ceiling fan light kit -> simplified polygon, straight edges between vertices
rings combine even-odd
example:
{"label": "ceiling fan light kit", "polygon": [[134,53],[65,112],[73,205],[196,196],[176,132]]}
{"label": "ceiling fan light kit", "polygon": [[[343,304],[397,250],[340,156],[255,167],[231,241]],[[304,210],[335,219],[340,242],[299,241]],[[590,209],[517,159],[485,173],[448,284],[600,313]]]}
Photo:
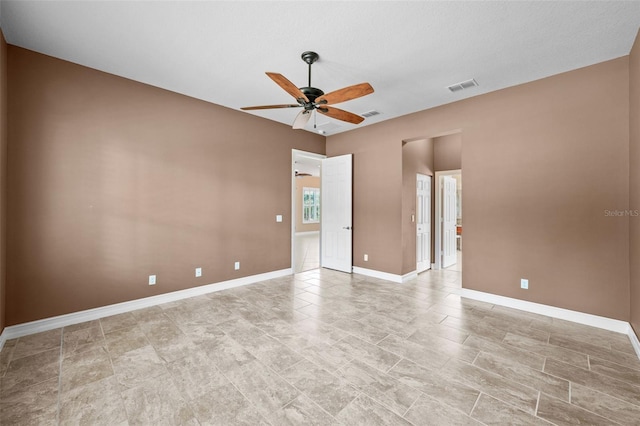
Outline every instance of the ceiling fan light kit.
{"label": "ceiling fan light kit", "polygon": [[373,93],[375,89],[368,83],[362,83],[350,86],[325,94],[322,90],[311,85],[311,66],[320,58],[316,52],[307,51],[302,53],[301,57],[304,62],[308,64],[308,86],[299,88],[281,74],[269,72],[265,73],[284,90],[296,99],[297,104],[289,104],[243,107],[242,110],[252,110],[286,108],[303,108],[293,122],[293,129],[303,129],[308,122],[314,110],[329,117],[354,124],[360,124],[365,118],[344,110],[336,108],[330,105],[354,99]]}

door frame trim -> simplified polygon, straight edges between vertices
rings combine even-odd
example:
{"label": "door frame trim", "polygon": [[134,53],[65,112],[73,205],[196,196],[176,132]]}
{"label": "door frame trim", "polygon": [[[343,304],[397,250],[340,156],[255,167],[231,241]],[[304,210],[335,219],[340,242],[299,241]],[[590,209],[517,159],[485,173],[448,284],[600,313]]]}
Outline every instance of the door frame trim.
{"label": "door frame trim", "polygon": [[[338,216],[344,219],[348,219],[348,223],[347,227],[342,227],[346,223],[342,222],[338,225],[341,229],[338,232],[344,233],[343,230],[348,230],[349,238],[349,249],[347,252],[349,257],[348,266],[346,266],[346,259],[342,259],[336,254],[337,261],[332,265],[326,265],[327,258],[322,243],[320,247],[320,267],[331,269],[350,274],[353,273],[354,262],[353,255],[353,169],[354,153],[349,153],[336,156],[328,157],[322,160],[322,168],[325,168],[330,161],[337,161],[342,172],[348,163],[348,169],[349,185],[345,186],[339,185],[342,189],[348,188],[349,196],[347,196],[349,215],[344,217],[344,210],[342,210]],[[336,225],[333,220],[327,221],[327,218],[335,219],[335,208],[327,210],[327,204],[332,205],[326,201],[332,197],[327,197],[332,188],[330,184],[328,170],[322,171],[321,182],[321,242],[328,228],[327,224]],[[328,242],[326,247],[330,248]],[[341,260],[345,261],[344,266]],[[328,214],[331,211],[333,215]]]}
{"label": "door frame trim", "polygon": [[437,270],[441,269],[442,262],[441,245],[442,247],[441,216],[441,206],[442,176],[450,176],[459,174],[462,175],[462,169],[455,170],[439,171],[435,172],[434,181],[435,208],[434,215],[434,260],[433,269]]}
{"label": "door frame trim", "polygon": [[[291,166],[291,245],[291,269],[295,275],[296,271],[295,247],[296,221],[296,184],[295,169],[296,159],[303,158],[309,158],[317,160],[321,163],[321,160],[327,158],[327,155],[309,152],[296,149],[292,149]],[[321,232],[320,235],[320,245],[319,250],[321,250]],[[320,178],[322,174],[322,170],[320,167]]]}
{"label": "door frame trim", "polygon": [[414,225],[415,230],[416,234],[416,243],[417,241],[417,216],[418,210],[417,197],[418,193],[417,183],[419,176],[423,176],[428,178],[429,188],[428,210],[429,220],[429,240],[428,244],[429,250],[428,266],[422,271],[418,271],[417,252],[417,242],[416,245],[416,269],[417,273],[425,272],[433,267],[433,263],[431,261],[432,255],[431,251],[431,247],[433,240],[433,234],[431,230],[433,222],[433,218],[431,213],[433,202],[433,184],[434,178],[433,176],[418,172],[416,175],[416,205]]}

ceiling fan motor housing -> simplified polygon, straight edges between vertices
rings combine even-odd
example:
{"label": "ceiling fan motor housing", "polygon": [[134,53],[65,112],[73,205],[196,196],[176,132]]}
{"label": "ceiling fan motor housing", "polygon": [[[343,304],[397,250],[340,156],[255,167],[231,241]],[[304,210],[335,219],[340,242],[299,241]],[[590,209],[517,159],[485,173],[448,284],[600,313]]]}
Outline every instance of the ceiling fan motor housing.
{"label": "ceiling fan motor housing", "polygon": [[[324,93],[321,89],[320,89],[312,87],[301,87],[300,90],[307,97],[310,102],[310,104],[313,104],[317,98],[325,94]],[[307,108],[306,104],[304,108]]]}

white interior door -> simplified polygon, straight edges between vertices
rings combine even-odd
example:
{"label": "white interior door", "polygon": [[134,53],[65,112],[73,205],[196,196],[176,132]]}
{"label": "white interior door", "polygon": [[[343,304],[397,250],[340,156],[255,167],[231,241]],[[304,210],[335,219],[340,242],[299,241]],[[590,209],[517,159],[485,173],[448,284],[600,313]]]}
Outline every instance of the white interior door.
{"label": "white interior door", "polygon": [[441,215],[442,221],[442,267],[445,268],[454,264],[457,262],[456,243],[456,220],[457,216],[456,211],[456,179],[450,176],[442,176],[442,192],[441,196],[442,204],[442,211]]}
{"label": "white interior door", "polygon": [[322,241],[321,254],[321,267],[352,273],[352,154],[322,159],[321,190],[321,237]]}
{"label": "white interior door", "polygon": [[416,186],[417,190],[416,209],[416,269],[418,274],[430,268],[431,260],[430,247],[431,249],[431,236],[430,232],[431,228],[431,177],[417,173],[417,182]]}

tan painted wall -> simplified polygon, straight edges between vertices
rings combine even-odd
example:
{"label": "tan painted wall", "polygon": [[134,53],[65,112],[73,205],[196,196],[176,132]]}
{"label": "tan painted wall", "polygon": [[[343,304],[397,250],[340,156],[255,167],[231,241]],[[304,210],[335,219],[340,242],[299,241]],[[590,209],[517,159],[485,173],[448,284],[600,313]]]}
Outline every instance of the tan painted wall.
{"label": "tan painted wall", "polygon": [[[627,209],[629,204],[629,151],[628,56],[618,59],[395,119],[330,137],[327,141],[327,156],[354,152],[354,265],[396,274],[403,273],[402,244],[402,213],[400,195],[402,191],[402,156],[401,141],[462,130],[462,162],[464,169],[464,228],[463,287],[623,320],[629,318],[629,220],[604,216],[604,209]],[[520,290],[520,277],[529,278],[530,290]],[[376,253],[365,266],[361,255],[366,252]]]}
{"label": "tan painted wall", "polygon": [[434,171],[445,171],[462,169],[461,158],[462,160],[462,133],[457,133],[434,138],[433,147],[434,145]]}
{"label": "tan painted wall", "polygon": [[419,173],[429,176],[433,176],[434,150],[433,139],[427,138],[419,140],[408,142],[402,144],[402,157],[403,191],[402,202],[403,207],[402,216],[402,250],[403,256],[402,271],[402,275],[412,272],[416,270],[416,225],[414,220],[412,220],[412,216],[416,214],[416,175]]}
{"label": "tan painted wall", "polygon": [[[8,231],[7,248],[6,325],[14,324],[163,293],[291,267],[291,148],[324,154],[325,138],[246,114],[11,46],[8,50],[9,100]],[[147,286],[149,274],[157,274],[158,285]],[[203,278],[194,278],[194,267],[203,267]],[[241,261],[241,269],[234,272],[234,261]],[[281,224],[274,221],[277,214],[285,216]]]}
{"label": "tan painted wall", "polygon": [[[630,121],[629,131],[630,143],[629,157],[630,161],[629,174],[630,195],[629,200],[631,211],[640,211],[640,85],[640,33],[636,39],[630,55],[629,74],[629,101],[630,109],[629,113]],[[630,322],[637,336],[640,336],[640,217],[629,216],[629,243],[630,275]]]}
{"label": "tan painted wall", "polygon": [[302,191],[304,187],[313,188],[320,188],[320,177],[314,176],[305,176],[296,178],[296,228],[296,232],[311,232],[320,230],[320,224],[304,224],[302,221]]}
{"label": "tan painted wall", "polygon": [[[322,137],[292,131],[285,126],[9,46],[9,128],[7,273],[6,296],[6,321],[8,325],[290,266],[290,148],[324,152]],[[629,274],[631,270],[631,323],[640,329],[640,266],[636,260],[640,233],[636,220],[604,216],[604,210],[638,209],[640,152],[638,112],[639,66],[637,41],[631,56],[433,109],[328,138],[327,154],[354,153],[354,264],[396,274],[406,270],[405,209],[403,202],[403,141],[463,129],[465,176],[465,230],[464,287],[626,320],[629,316]],[[228,207],[258,195],[266,217],[250,217],[264,229],[256,236],[243,231],[250,209]],[[256,169],[273,179],[254,179],[240,171],[239,158],[247,150],[257,153]],[[520,275],[532,280],[529,292],[518,290],[516,282]],[[194,266],[204,267],[203,281],[192,278]],[[148,274],[158,273],[158,286],[146,285]],[[629,59],[631,64],[631,102],[628,108]],[[233,272],[232,261],[241,260],[242,271]],[[283,214],[286,221],[276,225],[274,215]],[[7,129],[0,111],[0,133]],[[6,56],[0,53],[0,69],[6,65]],[[362,253],[368,253],[371,261],[363,264]],[[0,90],[0,99],[6,102],[6,90]],[[0,89],[7,84],[2,72]],[[624,159],[630,151],[631,165]]]}
{"label": "tan painted wall", "polygon": [[[403,179],[402,168],[402,139],[387,144],[385,139],[361,137],[350,139],[345,138],[351,131],[339,138],[349,142],[343,149],[337,147],[335,142],[332,156],[349,153],[353,153],[353,255],[354,266],[399,274],[403,260],[401,235],[402,229],[402,183]],[[368,254],[369,262],[363,262],[364,254]],[[369,130],[368,126],[361,130]]]}
{"label": "tan painted wall", "polygon": [[6,324],[5,314],[6,310],[6,294],[5,290],[6,286],[6,200],[7,188],[6,184],[7,156],[7,130],[8,126],[7,119],[7,45],[2,32],[0,29],[0,335]]}

